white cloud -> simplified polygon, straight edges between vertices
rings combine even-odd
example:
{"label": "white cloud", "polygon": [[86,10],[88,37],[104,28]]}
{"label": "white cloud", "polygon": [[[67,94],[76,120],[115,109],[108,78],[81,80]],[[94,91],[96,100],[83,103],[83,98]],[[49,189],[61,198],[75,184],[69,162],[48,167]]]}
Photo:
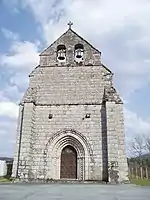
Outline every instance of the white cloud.
{"label": "white cloud", "polygon": [[16,87],[20,89],[21,91],[25,90],[28,86],[29,81],[28,74],[27,73],[17,72],[12,76],[10,78],[10,82],[12,86],[16,88]]}
{"label": "white cloud", "polygon": [[[0,102],[5,102],[5,101],[7,102],[12,101],[18,104],[19,103],[21,98],[22,98],[24,91],[27,87],[27,84],[23,85],[23,84],[27,78],[28,77],[26,77],[21,76],[20,79],[16,80],[15,79],[15,75],[13,75],[12,77],[11,75],[10,82],[7,82],[7,85],[0,90]],[[12,81],[16,81],[16,85],[14,82]],[[21,77],[22,77],[22,81],[21,82]]]}
{"label": "white cloud", "polygon": [[4,118],[0,117],[0,156],[13,156],[14,152],[15,145],[14,144],[14,140],[16,143],[15,139],[16,137],[17,123],[17,119],[14,119],[7,117]]}
{"label": "white cloud", "polygon": [[13,153],[14,147],[13,143],[15,138],[16,132],[17,121],[18,113],[19,106],[18,105],[24,92],[28,85],[28,75],[37,64],[39,64],[39,54],[38,50],[39,46],[39,42],[34,43],[27,41],[21,41],[18,34],[12,32],[8,30],[3,28],[2,31],[6,39],[10,39],[11,43],[9,51],[0,55],[0,68],[6,72],[2,75],[4,76],[7,71],[11,72],[6,77],[0,77],[2,78],[1,82],[7,78],[7,82],[4,85],[4,87],[1,87],[0,94],[0,135],[1,137],[0,142],[1,150],[0,154],[4,156],[5,155],[7,156]]}
{"label": "white cloud", "polygon": [[39,64],[39,54],[38,49],[40,44],[38,41],[34,43],[27,41],[22,41],[19,39],[19,35],[8,30],[3,28],[2,30],[5,37],[11,41],[11,44],[8,52],[6,53],[0,54],[0,68],[4,69],[7,74],[7,69],[10,73],[10,75],[11,76],[7,77],[7,82],[6,86],[4,86],[2,91],[0,91],[0,100],[4,102],[4,101],[8,101],[12,100],[14,102],[19,103],[23,95],[23,93],[26,89],[28,85],[29,78],[28,77],[29,73]]}
{"label": "white cloud", "polygon": [[[59,2],[56,0],[50,0],[52,1],[46,0],[41,1],[39,0],[27,0],[22,2],[25,7],[30,8],[36,19],[40,23],[43,28],[44,32],[53,32],[60,31],[65,26],[64,22],[68,23],[68,20],[72,20],[75,24],[75,28],[81,30],[84,34],[89,33],[88,35],[91,36],[98,35],[104,33],[108,31],[112,31],[124,26],[127,23],[132,23],[136,24],[137,23],[143,27],[147,29],[147,24],[149,17],[147,14],[149,12],[150,4],[148,1],[144,1],[134,0],[132,2],[128,0],[121,0],[123,1],[115,0],[113,1],[109,0],[100,0],[102,1],[96,0],[93,1],[89,0],[60,0]],[[50,40],[50,37],[45,39]],[[46,33],[45,35],[49,36]],[[49,24],[49,29],[48,27]]]}
{"label": "white cloud", "polygon": [[[47,42],[49,44],[55,40],[62,33],[66,30],[67,22],[71,19],[74,23],[74,29],[80,34],[90,41],[105,54],[103,55],[102,60],[115,72],[117,85],[123,96],[132,94],[135,90],[143,87],[150,82],[150,70],[149,66],[150,54],[150,41],[149,37],[150,33],[150,27],[148,26],[150,19],[149,11],[150,9],[150,2],[146,0],[140,1],[142,0],[113,0],[115,1],[107,0],[59,0],[61,1],[53,0],[29,0],[23,1],[21,1],[23,8],[29,9],[41,26],[43,33],[43,37]],[[141,54],[141,49],[143,50]]]}
{"label": "white cloud", "polygon": [[16,119],[7,118],[2,120],[1,118],[0,123],[0,135],[5,135],[6,136],[8,132],[11,132],[13,135],[16,130],[17,125],[15,124],[16,120]]}
{"label": "white cloud", "polygon": [[6,67],[12,68],[16,68],[22,70],[30,69],[30,70],[34,68],[39,62],[38,44],[35,44],[27,41],[23,42],[19,41],[13,41],[10,50],[11,51],[7,54],[0,55],[0,59],[1,65],[8,66]]}
{"label": "white cloud", "polygon": [[124,110],[125,116],[126,133],[127,131],[129,134],[127,136],[128,139],[132,139],[135,136],[139,134],[140,135],[149,135],[150,133],[150,119],[144,119],[131,110],[126,109]]}
{"label": "white cloud", "polygon": [[14,33],[11,31],[7,29],[3,28],[1,28],[1,30],[3,34],[6,39],[14,40],[18,40],[19,39],[19,35],[15,33]]}
{"label": "white cloud", "polygon": [[18,111],[19,113],[18,107],[19,106],[12,102],[8,102],[4,101],[6,102],[0,102],[0,116],[13,118],[17,118],[18,116]]}
{"label": "white cloud", "polygon": [[139,136],[144,139],[148,137],[149,137],[150,133],[150,119],[145,119],[143,118],[135,112],[132,111],[125,108],[124,110],[125,122],[125,127],[126,145],[126,152],[129,157],[132,156],[136,156],[133,154],[133,150],[132,148],[134,140],[134,139],[139,137]]}

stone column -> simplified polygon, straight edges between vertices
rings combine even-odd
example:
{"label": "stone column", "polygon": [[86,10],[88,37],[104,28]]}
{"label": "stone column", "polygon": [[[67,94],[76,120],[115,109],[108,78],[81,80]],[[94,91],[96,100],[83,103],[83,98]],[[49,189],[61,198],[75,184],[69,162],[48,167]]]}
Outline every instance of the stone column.
{"label": "stone column", "polygon": [[116,104],[116,130],[118,134],[118,163],[119,177],[119,181],[127,181],[128,179],[128,170],[127,159],[125,145],[125,141],[124,124],[124,117],[123,108],[123,104]]}
{"label": "stone column", "polygon": [[107,123],[107,137],[108,153],[108,162],[118,161],[118,134],[116,130],[116,106],[115,102],[106,102],[106,107]]}
{"label": "stone column", "polygon": [[123,104],[117,104],[114,102],[106,102],[107,123],[107,138],[108,158],[108,164],[110,167],[113,162],[113,166],[114,164],[113,170],[118,171],[118,175],[119,175],[118,181],[124,181],[128,179],[127,177],[128,171],[127,164],[127,160],[125,150],[125,144],[124,125],[123,108]]}
{"label": "stone column", "polygon": [[102,141],[101,147],[102,145],[102,180],[104,181],[108,181],[108,156],[107,141],[107,119],[106,106],[106,102],[103,102],[102,106],[101,107],[101,126],[102,138],[101,143]]}
{"label": "stone column", "polygon": [[114,166],[112,169],[112,166],[118,163],[118,134],[116,128],[116,106],[115,102],[106,102],[106,107],[107,125],[107,143],[108,161],[108,176],[109,176],[108,180],[111,182],[115,181],[115,178],[118,173],[118,169],[114,169]]}
{"label": "stone column", "polygon": [[78,157],[77,160],[77,179],[80,180],[84,180],[84,158],[82,157]]}
{"label": "stone column", "polygon": [[23,111],[24,107],[25,106],[21,105],[19,107],[19,112],[17,126],[16,142],[16,147],[15,151],[13,164],[12,175],[13,178],[17,178],[18,170],[18,164],[20,163],[18,163],[20,155],[20,145],[22,133],[22,123]]}
{"label": "stone column", "polygon": [[[30,169],[33,164],[31,159],[32,141],[32,136],[33,120],[33,116],[34,104],[32,103],[25,103],[24,106],[24,110],[22,120],[22,129],[20,145],[20,155],[18,161],[19,161],[18,166],[18,176],[21,178],[29,178],[29,177],[31,174]],[[19,124],[20,122],[21,118],[20,120],[19,118]]]}

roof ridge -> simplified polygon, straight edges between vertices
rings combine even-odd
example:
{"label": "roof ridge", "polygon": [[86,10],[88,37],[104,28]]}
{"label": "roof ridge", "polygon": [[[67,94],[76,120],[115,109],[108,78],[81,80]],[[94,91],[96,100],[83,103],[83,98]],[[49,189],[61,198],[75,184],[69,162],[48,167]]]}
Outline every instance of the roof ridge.
{"label": "roof ridge", "polygon": [[61,35],[51,44],[40,53],[40,56],[49,48],[58,40],[70,31],[73,33],[82,40],[86,42],[87,44],[91,46],[91,48],[95,49],[97,52],[102,53],[90,43],[85,39],[73,30],[70,28]]}
{"label": "roof ridge", "polygon": [[61,35],[51,44],[40,53],[40,57],[42,55],[44,51],[45,51],[49,48],[58,40],[63,36],[70,30],[72,29],[69,29],[66,31]]}

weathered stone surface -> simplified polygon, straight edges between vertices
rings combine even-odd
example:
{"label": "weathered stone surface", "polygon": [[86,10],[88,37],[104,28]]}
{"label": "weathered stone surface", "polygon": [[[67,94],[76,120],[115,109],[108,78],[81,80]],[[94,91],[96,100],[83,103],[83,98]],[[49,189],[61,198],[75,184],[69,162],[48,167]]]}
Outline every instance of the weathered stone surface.
{"label": "weathered stone surface", "polygon": [[[30,79],[29,86],[24,96],[21,101],[20,108],[20,113],[18,121],[17,140],[17,150],[15,156],[13,168],[13,177],[17,177],[31,179],[60,179],[60,173],[61,153],[63,148],[67,145],[73,146],[77,153],[77,179],[82,180],[107,180],[110,173],[108,168],[115,162],[115,168],[118,172],[118,180],[121,181],[127,180],[127,161],[125,153],[124,136],[123,104],[113,85],[112,80],[113,76],[112,72],[101,63],[101,53],[91,45],[70,29],[49,47],[40,54],[40,65],[35,68],[30,75]],[[79,43],[83,50],[83,56],[79,58],[74,59],[75,45]],[[65,48],[59,52],[60,60],[58,58],[58,52],[60,47]]]}

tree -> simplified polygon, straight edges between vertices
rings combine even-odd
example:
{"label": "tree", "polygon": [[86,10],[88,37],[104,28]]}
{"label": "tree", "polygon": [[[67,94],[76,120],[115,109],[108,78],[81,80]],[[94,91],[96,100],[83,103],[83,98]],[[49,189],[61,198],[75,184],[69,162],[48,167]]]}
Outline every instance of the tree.
{"label": "tree", "polygon": [[150,136],[145,136],[145,143],[147,152],[150,153]]}
{"label": "tree", "polygon": [[131,154],[135,157],[141,158],[141,156],[145,153],[146,149],[146,146],[145,139],[144,135],[137,135],[133,140],[131,144],[130,150]]}

